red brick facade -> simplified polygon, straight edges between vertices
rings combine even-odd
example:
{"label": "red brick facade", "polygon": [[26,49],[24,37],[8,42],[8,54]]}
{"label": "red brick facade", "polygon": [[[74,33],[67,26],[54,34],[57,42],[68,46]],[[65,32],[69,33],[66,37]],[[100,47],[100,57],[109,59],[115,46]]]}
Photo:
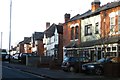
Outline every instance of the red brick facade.
{"label": "red brick facade", "polygon": [[[110,19],[109,14],[112,12],[118,12],[116,11],[120,10],[120,6],[118,7],[113,8],[103,11],[102,10],[100,14],[101,16],[101,30],[100,28],[101,32],[101,37],[109,37],[109,35],[108,35],[110,32]],[[115,18],[115,32],[118,32],[118,15],[116,15]]]}
{"label": "red brick facade", "polygon": [[[71,39],[71,30],[70,26],[77,23],[79,24],[78,29],[79,33],[77,34],[79,35],[77,44],[80,44],[80,20],[74,20],[76,21],[71,21],[64,24],[63,27],[63,46],[65,46],[69,44]],[[75,27],[74,29],[74,38],[75,36]]]}

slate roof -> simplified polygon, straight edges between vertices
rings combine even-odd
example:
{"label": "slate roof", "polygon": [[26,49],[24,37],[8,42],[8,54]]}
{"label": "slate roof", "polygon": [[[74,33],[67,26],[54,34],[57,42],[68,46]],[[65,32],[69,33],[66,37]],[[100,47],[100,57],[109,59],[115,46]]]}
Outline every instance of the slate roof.
{"label": "slate roof", "polygon": [[76,41],[71,41],[67,46],[66,44],[65,48],[78,48],[79,46]]}
{"label": "slate roof", "polygon": [[24,44],[24,41],[20,41],[22,42],[19,42],[19,44]]}
{"label": "slate roof", "polygon": [[67,22],[73,21],[76,20],[85,18],[91,16],[98,14],[102,11],[104,11],[115,7],[120,6],[120,0],[119,2],[117,1],[115,2],[108,3],[98,8],[96,11],[92,12],[92,10],[89,10],[82,14],[78,14],[73,17],[68,21]]}
{"label": "slate roof", "polygon": [[31,41],[31,37],[24,37],[24,44],[29,44]]}
{"label": "slate roof", "polygon": [[44,36],[44,32],[34,32],[33,36],[34,40],[42,40]]}
{"label": "slate roof", "polygon": [[63,27],[61,25],[57,25],[53,23],[48,29],[43,32],[46,34],[46,37],[52,37],[54,35],[55,29],[56,27],[57,29],[57,33],[62,34],[63,34]]}
{"label": "slate roof", "polygon": [[[104,11],[115,7],[120,6],[120,0],[119,2],[117,1],[109,3],[108,3],[104,5],[99,7],[96,11],[92,12],[91,10],[91,12],[87,14],[82,16],[81,18],[85,18],[91,16],[98,14],[102,11]],[[85,11],[85,13],[86,13],[86,12]]]}
{"label": "slate roof", "polygon": [[102,38],[103,39],[89,41],[80,43],[79,47],[88,47],[98,45],[106,44],[110,44],[120,42],[120,36],[112,36],[114,37]]}

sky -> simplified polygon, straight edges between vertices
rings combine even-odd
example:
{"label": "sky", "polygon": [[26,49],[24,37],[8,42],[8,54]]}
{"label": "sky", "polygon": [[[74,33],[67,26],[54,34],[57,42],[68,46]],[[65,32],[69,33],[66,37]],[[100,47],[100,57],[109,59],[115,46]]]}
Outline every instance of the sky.
{"label": "sky", "polygon": [[[11,46],[16,46],[19,42],[24,40],[24,37],[31,37],[32,35],[35,31],[39,32],[43,32],[46,28],[46,22],[50,22],[50,24],[54,23],[56,24],[60,23],[64,23],[64,14],[66,13],[70,13],[72,17],[78,14],[81,14],[85,12],[90,9],[91,9],[91,2],[94,0],[12,0],[12,8],[11,25]],[[0,0],[0,33],[2,32],[2,36],[0,35],[0,44],[2,48],[9,49],[9,40],[10,16],[10,0]],[[114,0],[99,0],[101,1],[101,5],[105,4],[109,2],[116,1]],[[2,42],[2,46],[1,44]]]}

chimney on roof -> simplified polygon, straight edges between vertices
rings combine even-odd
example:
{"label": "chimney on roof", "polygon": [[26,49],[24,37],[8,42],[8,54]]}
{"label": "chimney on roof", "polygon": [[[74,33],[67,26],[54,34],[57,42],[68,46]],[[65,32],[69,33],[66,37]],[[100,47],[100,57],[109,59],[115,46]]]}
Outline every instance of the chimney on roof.
{"label": "chimney on roof", "polygon": [[99,1],[101,0],[94,0],[91,4],[92,12],[93,12],[100,7],[101,2]]}
{"label": "chimney on roof", "polygon": [[46,22],[46,28],[47,30],[50,26],[50,22]]}
{"label": "chimney on roof", "polygon": [[70,14],[66,13],[64,16],[65,23],[66,22],[69,20],[70,20]]}

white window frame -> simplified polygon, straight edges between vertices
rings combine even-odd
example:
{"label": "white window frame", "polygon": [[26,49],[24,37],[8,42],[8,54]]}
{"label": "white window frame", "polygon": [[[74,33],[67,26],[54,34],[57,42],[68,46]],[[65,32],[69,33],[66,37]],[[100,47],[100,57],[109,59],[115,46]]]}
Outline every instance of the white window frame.
{"label": "white window frame", "polygon": [[[116,12],[112,12],[109,14],[110,20],[110,34],[109,35],[115,34],[115,20]],[[112,19],[113,17],[113,21]],[[112,21],[114,22],[111,22]],[[111,32],[111,30],[112,30],[112,31]]]}

